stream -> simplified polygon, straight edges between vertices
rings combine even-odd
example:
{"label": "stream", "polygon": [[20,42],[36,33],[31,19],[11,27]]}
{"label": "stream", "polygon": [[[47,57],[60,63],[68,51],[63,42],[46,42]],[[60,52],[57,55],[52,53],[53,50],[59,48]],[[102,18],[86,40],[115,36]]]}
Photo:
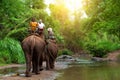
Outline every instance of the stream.
{"label": "stream", "polygon": [[[61,70],[56,70],[57,74],[58,72],[59,74],[55,80],[120,80],[120,63],[116,62],[94,62],[90,60],[82,59],[77,59],[77,61],[70,63],[66,63],[68,64],[68,68],[60,69]],[[25,66],[21,67],[15,67],[3,69],[0,69],[0,77],[3,76],[7,76],[5,77],[10,76],[24,76]]]}
{"label": "stream", "polygon": [[81,62],[80,62],[69,64],[69,68],[68,68],[58,71],[60,74],[60,76],[56,78],[58,79],[55,80],[120,80],[120,63],[114,62],[95,62],[83,61]]}

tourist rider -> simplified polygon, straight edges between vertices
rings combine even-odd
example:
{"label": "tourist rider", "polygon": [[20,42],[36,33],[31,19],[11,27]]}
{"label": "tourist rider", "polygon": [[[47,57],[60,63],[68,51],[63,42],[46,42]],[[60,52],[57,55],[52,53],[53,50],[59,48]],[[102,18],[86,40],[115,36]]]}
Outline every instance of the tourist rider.
{"label": "tourist rider", "polygon": [[30,24],[30,33],[35,33],[36,31],[36,27],[37,29],[38,24],[35,20],[35,18],[32,18]]}

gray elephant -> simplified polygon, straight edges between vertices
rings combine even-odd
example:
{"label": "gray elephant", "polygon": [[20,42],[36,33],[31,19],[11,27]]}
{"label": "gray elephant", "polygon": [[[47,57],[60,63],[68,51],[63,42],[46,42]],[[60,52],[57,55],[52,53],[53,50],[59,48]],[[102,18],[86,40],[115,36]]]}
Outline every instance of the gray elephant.
{"label": "gray elephant", "polygon": [[45,52],[46,64],[46,68],[47,70],[52,69],[54,68],[55,60],[57,57],[58,51],[58,47],[55,40],[49,39],[47,40],[47,44],[45,48]]}
{"label": "gray elephant", "polygon": [[45,49],[45,45],[46,45],[45,41],[39,36],[33,35],[31,35],[29,36],[22,41],[22,49],[23,49],[26,61],[26,74],[25,72],[26,76],[26,77],[30,77],[31,76],[31,72],[30,72],[32,68],[32,72],[36,74],[39,74],[39,70],[42,65],[43,59],[43,53]]}

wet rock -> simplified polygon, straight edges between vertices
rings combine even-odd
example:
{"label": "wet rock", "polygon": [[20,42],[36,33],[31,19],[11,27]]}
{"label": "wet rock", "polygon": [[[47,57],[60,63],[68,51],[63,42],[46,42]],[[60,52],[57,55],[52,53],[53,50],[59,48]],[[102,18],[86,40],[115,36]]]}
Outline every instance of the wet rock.
{"label": "wet rock", "polygon": [[62,55],[56,58],[58,59],[55,60],[60,61],[73,61],[77,60],[73,57],[68,55]]}
{"label": "wet rock", "polygon": [[105,58],[93,57],[90,59],[93,61],[101,62],[102,61],[109,61],[109,59]]}
{"label": "wet rock", "polygon": [[18,76],[25,77],[25,74],[18,74],[20,75]]}

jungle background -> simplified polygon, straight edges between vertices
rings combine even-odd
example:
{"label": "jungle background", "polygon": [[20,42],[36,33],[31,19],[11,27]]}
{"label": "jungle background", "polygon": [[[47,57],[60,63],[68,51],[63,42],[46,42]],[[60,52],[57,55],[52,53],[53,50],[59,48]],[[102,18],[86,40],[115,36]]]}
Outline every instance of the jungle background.
{"label": "jungle background", "polygon": [[[120,8],[119,3],[120,5],[120,0],[82,0],[83,4],[84,2],[82,9],[80,8],[76,8],[76,10],[71,13],[69,9],[65,6],[64,1],[58,0],[54,0],[57,1],[53,4],[46,5],[43,0],[0,0],[0,64],[21,63],[25,63],[24,55],[22,50],[21,47],[21,42],[24,38],[28,36],[29,32],[28,34],[29,23],[32,17],[35,17],[37,22],[40,19],[42,19],[45,25],[45,28],[52,27],[55,33],[55,36],[60,49],[59,50],[59,55],[64,54],[73,54],[77,53],[79,54],[84,53],[91,54],[94,56],[101,57],[105,57],[107,53],[120,49]],[[83,9],[87,16],[83,18]],[[46,8],[49,8],[50,12],[49,14],[46,10]]]}

